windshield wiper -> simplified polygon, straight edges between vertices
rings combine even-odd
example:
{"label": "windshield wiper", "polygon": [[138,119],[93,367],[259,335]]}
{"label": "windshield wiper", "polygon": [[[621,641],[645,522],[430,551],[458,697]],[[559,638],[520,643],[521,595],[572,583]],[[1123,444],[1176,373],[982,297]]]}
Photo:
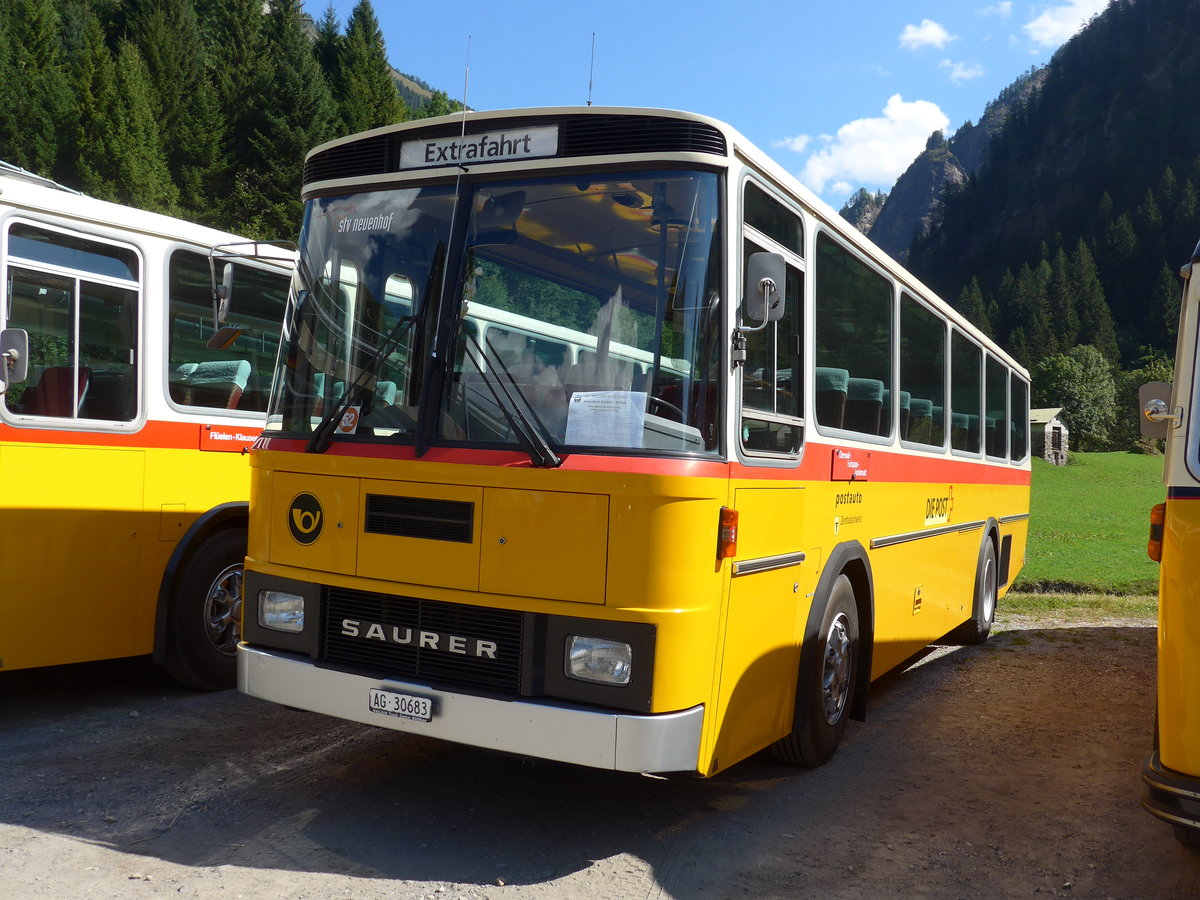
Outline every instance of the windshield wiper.
{"label": "windshield wiper", "polygon": [[323,453],[328,449],[333,434],[345,413],[355,402],[370,378],[374,375],[383,359],[389,354],[405,333],[418,319],[418,315],[409,315],[400,318],[365,365],[360,368],[357,375],[347,386],[341,398],[331,411],[325,415],[314,430],[306,447],[306,453]]}
{"label": "windshield wiper", "polygon": [[[564,460],[556,454],[545,437],[546,427],[520,389],[498,353],[494,351],[489,355],[474,334],[464,330],[469,342],[474,346],[490,371],[493,367],[503,373],[503,379],[492,376],[483,367],[479,368],[480,376],[535,466],[556,469]],[[524,401],[533,422],[526,415],[516,397]]]}

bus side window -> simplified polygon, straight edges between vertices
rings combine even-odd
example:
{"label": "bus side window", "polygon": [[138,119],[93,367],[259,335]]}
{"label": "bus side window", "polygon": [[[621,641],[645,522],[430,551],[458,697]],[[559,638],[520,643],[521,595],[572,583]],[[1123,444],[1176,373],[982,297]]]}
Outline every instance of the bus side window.
{"label": "bus side window", "polygon": [[952,449],[977,454],[981,448],[981,420],[982,350],[955,329],[951,339],[951,410],[950,428]]}
{"label": "bus side window", "polygon": [[[203,255],[186,249],[172,252],[169,264],[169,297],[170,331],[166,374],[170,399],[181,406],[265,412],[279,338],[279,328],[288,287],[288,278],[234,262],[235,296],[225,332],[215,336],[208,262]],[[214,337],[223,338],[223,346],[211,346]]]}
{"label": "bus side window", "polygon": [[985,398],[986,424],[984,435],[984,447],[986,455],[1002,459],[1008,456],[1009,423],[1010,419],[1008,404],[1008,368],[1000,361],[988,355],[985,362]]}
{"label": "bus side window", "polygon": [[[134,250],[16,222],[9,231],[9,256],[29,261],[29,267],[13,265],[8,269],[8,327],[24,328],[29,336],[29,379],[25,384],[12,386],[3,398],[8,409],[19,414],[59,418],[128,421],[137,417],[137,376],[139,333],[139,260]],[[51,274],[33,267],[42,262],[69,274]]]}
{"label": "bus side window", "polygon": [[901,413],[900,432],[901,439],[932,447],[940,447],[944,445],[945,387],[945,373],[947,349],[946,325],[940,316],[904,291],[901,296],[900,321],[900,382],[901,400],[908,395],[908,420]]}
{"label": "bus side window", "polygon": [[1014,374],[1010,377],[1011,413],[1010,436],[1010,459],[1015,462],[1023,461],[1028,453],[1029,401],[1029,386]]}
{"label": "bus side window", "polygon": [[815,283],[816,359],[817,372],[838,380],[835,386],[832,381],[823,388],[841,393],[841,371],[846,373],[844,403],[831,403],[829,396],[819,396],[816,408],[817,425],[876,435],[889,435],[892,430],[892,326],[893,290],[891,282],[825,233],[817,235]]}

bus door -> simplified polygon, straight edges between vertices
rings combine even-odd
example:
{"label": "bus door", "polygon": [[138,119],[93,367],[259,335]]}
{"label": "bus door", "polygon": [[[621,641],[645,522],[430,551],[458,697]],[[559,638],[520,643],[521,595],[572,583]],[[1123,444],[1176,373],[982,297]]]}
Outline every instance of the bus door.
{"label": "bus door", "polygon": [[[734,484],[731,504],[738,514],[737,552],[728,569],[729,580],[719,695],[714,755],[717,760],[742,758],[787,733],[791,723],[799,661],[798,632],[802,634],[814,581],[811,548],[805,553],[804,513],[806,490],[795,477],[803,442],[802,373],[803,274],[798,254],[788,252],[783,317],[758,331],[744,331],[746,360],[741,367],[737,454],[745,477]],[[787,244],[768,241],[756,234],[745,242],[744,262],[748,264],[750,254],[768,249],[774,252],[800,246],[800,222],[788,211],[775,209],[774,232],[778,235],[782,216]],[[747,224],[751,224],[755,204],[748,200]],[[775,203],[756,195],[755,202]],[[759,190],[751,183],[746,193]]]}
{"label": "bus door", "polygon": [[140,324],[140,259],[133,249],[16,221],[7,227],[2,324],[28,333],[28,377],[24,383],[10,385],[0,405],[0,568],[5,582],[0,600],[0,667],[11,668],[149,653],[149,633],[139,636],[131,626],[138,601],[139,546],[143,529],[144,451],[121,447],[120,431],[131,428],[138,415],[138,335]]}

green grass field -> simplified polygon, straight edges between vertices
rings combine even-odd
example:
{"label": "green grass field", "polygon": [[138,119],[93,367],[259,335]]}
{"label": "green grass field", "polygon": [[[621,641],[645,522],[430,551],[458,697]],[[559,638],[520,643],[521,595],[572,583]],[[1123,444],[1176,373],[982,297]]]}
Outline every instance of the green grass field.
{"label": "green grass field", "polygon": [[1014,585],[1014,591],[1135,595],[1157,595],[1158,566],[1145,555],[1150,508],[1164,499],[1166,493],[1161,480],[1163,457],[1123,453],[1071,453],[1069,464],[1058,468],[1036,458],[1033,462],[1030,529],[1026,563]]}

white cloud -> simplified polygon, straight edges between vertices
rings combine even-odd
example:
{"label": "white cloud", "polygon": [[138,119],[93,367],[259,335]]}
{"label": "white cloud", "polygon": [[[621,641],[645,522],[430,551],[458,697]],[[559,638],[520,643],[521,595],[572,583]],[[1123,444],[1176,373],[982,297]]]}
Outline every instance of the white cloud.
{"label": "white cloud", "polygon": [[952,35],[940,24],[927,18],[921,21],[920,25],[906,25],[899,38],[899,44],[903,49],[916,50],[928,46],[942,48],[948,43],[958,38]]}
{"label": "white cloud", "polygon": [[1041,48],[1054,48],[1063,43],[1076,33],[1091,17],[1101,12],[1107,6],[1108,0],[1068,0],[1060,5],[1047,8],[1038,16],[1021,27],[1031,40]]}
{"label": "white cloud", "polygon": [[1010,0],[1005,1],[986,7],[979,11],[981,15],[1007,17],[1011,15],[1012,7]]}
{"label": "white cloud", "polygon": [[832,181],[835,193],[848,192],[850,184],[889,187],[923,150],[930,134],[936,130],[945,130],[950,120],[935,103],[924,101],[905,102],[898,93],[888,99],[881,117],[858,119],[843,125],[834,136],[821,136],[826,145],[811,154],[798,178],[818,194],[823,193]]}
{"label": "white cloud", "polygon": [[771,147],[782,148],[798,153],[804,152],[812,141],[811,135],[801,134],[795,136],[772,141]]}
{"label": "white cloud", "polygon": [[955,62],[949,59],[943,59],[939,64],[939,68],[947,70],[952,81],[957,84],[984,75],[984,68],[977,63],[971,64],[964,62]]}

